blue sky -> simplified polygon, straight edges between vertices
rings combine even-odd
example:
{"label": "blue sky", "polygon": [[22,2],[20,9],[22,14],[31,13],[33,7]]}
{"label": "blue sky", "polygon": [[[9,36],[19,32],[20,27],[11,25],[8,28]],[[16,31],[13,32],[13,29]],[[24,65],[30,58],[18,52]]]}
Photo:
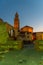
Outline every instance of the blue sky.
{"label": "blue sky", "polygon": [[35,32],[39,31],[37,32],[42,31],[43,33],[43,0],[0,0],[0,18],[1,18],[5,21],[6,21],[12,25],[13,25],[14,21],[15,13],[18,12],[20,21],[20,27],[22,27],[26,25],[33,27],[33,31],[37,31]]}

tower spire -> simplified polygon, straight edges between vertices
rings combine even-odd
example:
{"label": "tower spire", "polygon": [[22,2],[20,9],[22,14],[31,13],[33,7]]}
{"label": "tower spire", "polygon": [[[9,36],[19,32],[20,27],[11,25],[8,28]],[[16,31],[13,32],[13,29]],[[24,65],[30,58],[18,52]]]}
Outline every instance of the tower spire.
{"label": "tower spire", "polygon": [[17,12],[16,11],[15,17],[18,17],[19,16]]}

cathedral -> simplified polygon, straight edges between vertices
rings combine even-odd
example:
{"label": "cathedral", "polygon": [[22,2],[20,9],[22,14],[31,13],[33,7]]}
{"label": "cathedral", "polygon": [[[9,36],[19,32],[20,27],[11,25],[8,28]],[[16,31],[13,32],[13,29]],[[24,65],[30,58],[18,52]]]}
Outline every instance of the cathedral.
{"label": "cathedral", "polygon": [[13,38],[13,40],[28,40],[28,41],[33,39],[32,34],[33,36],[33,27],[29,26],[27,26],[27,25],[22,27],[21,29],[20,26],[20,22],[18,13],[16,12],[14,20],[14,26],[9,25],[8,23],[6,24],[7,28],[7,32],[8,32],[10,38]]}

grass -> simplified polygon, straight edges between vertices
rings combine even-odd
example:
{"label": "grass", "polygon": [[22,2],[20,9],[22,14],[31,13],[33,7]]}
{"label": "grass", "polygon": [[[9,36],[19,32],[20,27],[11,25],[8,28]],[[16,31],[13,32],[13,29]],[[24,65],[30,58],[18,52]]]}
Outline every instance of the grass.
{"label": "grass", "polygon": [[3,58],[1,62],[0,60],[0,65],[43,65],[43,61],[42,63],[43,59],[43,52],[40,52],[42,53],[35,51],[37,50],[26,48],[21,49],[23,50],[17,50],[11,51],[5,54],[4,55],[5,59],[4,57],[4,61]]}

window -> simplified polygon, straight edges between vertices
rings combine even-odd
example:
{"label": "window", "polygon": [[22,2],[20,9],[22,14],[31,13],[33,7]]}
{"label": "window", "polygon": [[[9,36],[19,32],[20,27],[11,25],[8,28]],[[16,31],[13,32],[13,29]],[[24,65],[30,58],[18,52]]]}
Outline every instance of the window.
{"label": "window", "polygon": [[13,30],[11,30],[11,36],[13,36]]}

